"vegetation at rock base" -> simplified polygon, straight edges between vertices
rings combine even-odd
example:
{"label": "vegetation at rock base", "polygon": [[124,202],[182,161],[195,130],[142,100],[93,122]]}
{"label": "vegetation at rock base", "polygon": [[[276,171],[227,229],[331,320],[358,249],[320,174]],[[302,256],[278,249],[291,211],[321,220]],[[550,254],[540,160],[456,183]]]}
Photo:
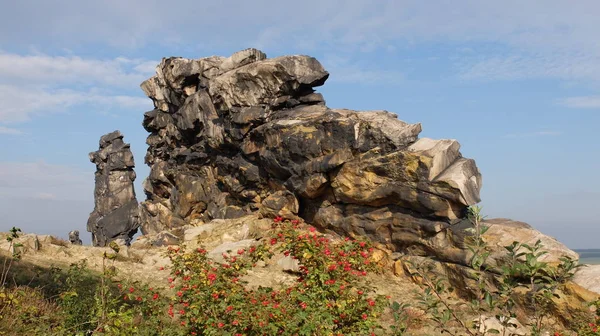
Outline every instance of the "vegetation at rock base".
{"label": "vegetation at rock base", "polygon": [[[53,268],[36,273],[30,269],[23,268],[17,248],[12,243],[10,254],[2,260],[2,286],[0,290],[0,335],[423,335],[419,330],[422,325],[434,325],[436,334],[465,335],[511,335],[525,329],[529,335],[599,335],[600,302],[590,303],[597,309],[595,314],[582,308],[579,319],[570,322],[568,330],[557,330],[555,299],[578,266],[575,261],[565,258],[556,266],[539,260],[545,253],[540,243],[531,245],[516,243],[506,247],[505,263],[496,271],[486,262],[490,252],[483,237],[487,229],[477,207],[470,213],[473,227],[469,229],[466,243],[471,253],[470,283],[467,288],[457,288],[468,300],[457,300],[449,279],[425,265],[412,265],[414,277],[423,289],[403,302],[393,302],[368,285],[370,274],[385,272],[373,259],[373,248],[368,241],[350,239],[334,239],[303,223],[276,218],[268,235],[250,247],[224,253],[220,262],[210,258],[206,248],[170,247],[166,253],[171,262],[170,277],[164,288],[153,287],[130,279],[122,279],[112,266],[119,253],[119,246],[111,244],[112,253],[103,253],[103,273],[92,272],[83,260],[65,269]],[[268,261],[275,253],[290,258],[297,267],[292,271],[296,281],[276,288],[248,286],[245,276],[260,262]],[[7,239],[11,241],[18,239],[19,230],[15,228]],[[528,313],[528,319],[517,316],[520,309]]]}

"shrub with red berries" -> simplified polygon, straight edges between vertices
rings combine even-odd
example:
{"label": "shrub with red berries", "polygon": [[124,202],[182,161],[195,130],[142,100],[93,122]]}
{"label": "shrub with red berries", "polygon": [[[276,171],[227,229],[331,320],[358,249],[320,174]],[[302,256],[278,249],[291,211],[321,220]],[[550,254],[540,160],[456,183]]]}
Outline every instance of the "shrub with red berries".
{"label": "shrub with red berries", "polygon": [[[376,267],[370,262],[371,249],[366,242],[349,240],[334,242],[319,233],[313,228],[305,225],[276,218],[273,230],[265,242],[247,250],[232,251],[224,256],[225,262],[218,263],[210,259],[203,248],[192,251],[181,249],[171,249],[168,254],[172,262],[172,284],[176,292],[175,299],[169,310],[169,314],[187,328],[190,334],[207,335],[368,335],[379,330],[378,319],[388,302],[384,297],[369,295],[372,291],[364,285],[362,279]],[[277,251],[298,260],[300,265],[297,284],[277,290],[270,288],[247,289],[241,279],[257,260],[265,259]]]}

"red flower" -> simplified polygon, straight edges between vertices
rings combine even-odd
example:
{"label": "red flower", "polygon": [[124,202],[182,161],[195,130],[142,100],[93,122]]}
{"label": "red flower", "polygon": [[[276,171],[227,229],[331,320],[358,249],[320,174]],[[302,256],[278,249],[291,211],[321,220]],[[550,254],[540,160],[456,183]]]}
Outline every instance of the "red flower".
{"label": "red flower", "polygon": [[363,320],[367,320],[368,317],[367,314],[363,313],[361,316]]}
{"label": "red flower", "polygon": [[317,230],[315,228],[311,226],[310,228],[309,226],[309,230],[310,232],[314,232]]}
{"label": "red flower", "polygon": [[177,296],[181,297],[183,294],[183,292],[182,291],[178,291],[177,294]]}
{"label": "red flower", "polygon": [[224,325],[224,323],[220,322],[218,324],[219,329],[220,327],[221,329]]}
{"label": "red flower", "polygon": [[303,302],[302,302],[299,304],[302,309],[306,309],[307,308],[307,304]]}
{"label": "red flower", "polygon": [[270,244],[273,245],[277,244],[277,238],[273,238],[270,240]]}
{"label": "red flower", "polygon": [[369,300],[368,303],[369,306],[374,306],[375,304],[375,302],[371,300]]}
{"label": "red flower", "polygon": [[159,298],[159,294],[157,293],[156,292],[153,296],[153,300],[157,300]]}
{"label": "red flower", "polygon": [[134,292],[134,288],[132,287],[130,287],[129,290],[130,293],[133,293]]}
{"label": "red flower", "polygon": [[278,216],[274,218],[274,222],[277,223],[283,221],[283,218],[280,216]]}

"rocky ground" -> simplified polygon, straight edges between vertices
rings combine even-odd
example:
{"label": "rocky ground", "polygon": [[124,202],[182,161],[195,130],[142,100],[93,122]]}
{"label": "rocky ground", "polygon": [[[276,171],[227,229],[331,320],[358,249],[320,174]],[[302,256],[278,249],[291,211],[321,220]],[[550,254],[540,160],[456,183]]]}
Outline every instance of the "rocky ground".
{"label": "rocky ground", "polygon": [[[139,237],[130,247],[121,246],[118,258],[110,264],[117,268],[119,277],[135,280],[155,286],[166,286],[169,275],[169,260],[165,255],[166,249],[170,246],[185,244],[190,247],[204,246],[209,252],[209,256],[216,260],[222,260],[222,253],[248,247],[257,243],[270,229],[272,220],[256,215],[251,215],[236,219],[219,219],[197,226],[188,226],[169,231],[164,231],[157,234]],[[22,256],[22,262],[44,268],[52,266],[65,267],[85,259],[91,269],[101,271],[103,266],[103,254],[113,252],[109,247],[97,247],[74,245],[68,242],[51,236],[30,234],[24,234],[16,241],[24,245],[18,249]],[[403,256],[382,247],[374,251],[373,260],[383,267],[384,273],[370,275],[367,280],[377,293],[391,297],[391,300],[410,304],[414,307],[418,307],[415,294],[421,289],[406,272],[406,259],[415,257]],[[292,272],[297,271],[299,265],[289,258],[279,254],[264,263],[258,263],[245,278],[249,286],[265,286],[275,288],[294,283],[296,279]],[[560,255],[561,249],[556,250],[550,243],[552,239],[541,234],[522,223],[508,222],[512,225],[498,225],[485,234],[488,239],[503,245],[506,234],[501,231],[507,228],[522,230],[520,237],[525,240],[544,239],[550,248],[549,259]],[[598,292],[595,269],[591,267],[578,272],[575,282],[569,286],[573,292],[571,296],[579,298],[580,302],[593,299],[594,294],[580,287]],[[415,335],[430,335],[435,333],[428,323],[422,310],[412,307],[409,312],[413,318],[413,331]],[[467,304],[457,297],[451,296],[448,301],[459,306]],[[450,268],[440,268],[450,278],[456,274]],[[5,253],[10,245],[3,238],[0,249]],[[331,230],[329,236],[334,239],[343,239]],[[519,332],[515,331],[514,335],[526,334],[526,330],[521,328]]]}

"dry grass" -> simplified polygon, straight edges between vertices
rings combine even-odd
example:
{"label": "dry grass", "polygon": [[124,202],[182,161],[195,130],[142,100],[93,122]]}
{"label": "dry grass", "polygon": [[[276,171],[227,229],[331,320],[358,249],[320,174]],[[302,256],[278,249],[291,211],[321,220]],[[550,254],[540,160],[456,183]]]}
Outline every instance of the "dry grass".
{"label": "dry grass", "polygon": [[[54,334],[54,330],[60,326],[62,322],[58,307],[43,296],[42,290],[29,287],[21,286],[12,288],[0,288],[0,335],[49,335]],[[5,333],[2,331],[10,331],[10,333]]]}

